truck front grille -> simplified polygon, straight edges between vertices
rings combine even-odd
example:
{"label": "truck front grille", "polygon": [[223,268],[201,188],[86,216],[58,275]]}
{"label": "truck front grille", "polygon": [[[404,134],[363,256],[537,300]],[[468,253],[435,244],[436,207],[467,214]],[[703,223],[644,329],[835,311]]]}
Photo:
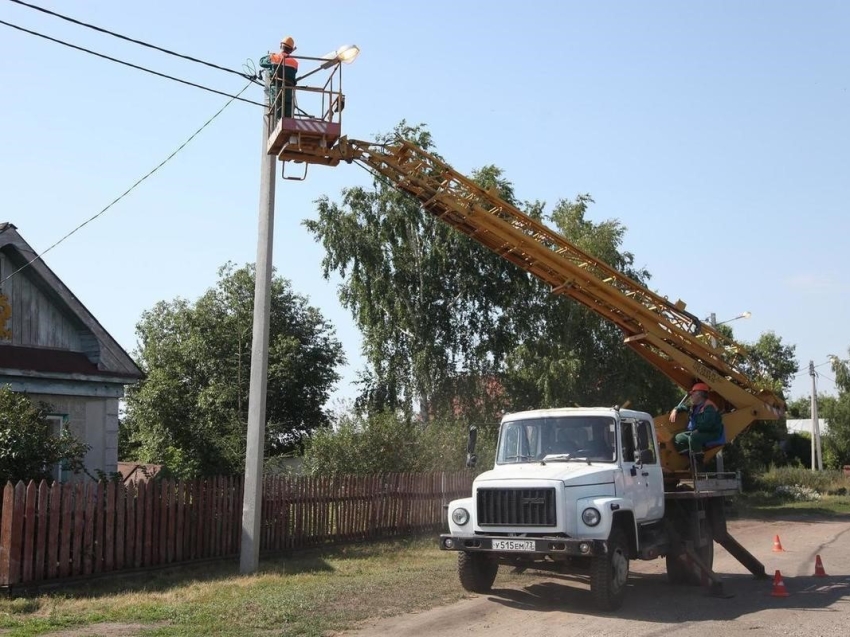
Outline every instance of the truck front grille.
{"label": "truck front grille", "polygon": [[494,489],[484,488],[477,491],[477,520],[480,525],[531,526],[554,526],[556,522],[555,488],[523,489]]}

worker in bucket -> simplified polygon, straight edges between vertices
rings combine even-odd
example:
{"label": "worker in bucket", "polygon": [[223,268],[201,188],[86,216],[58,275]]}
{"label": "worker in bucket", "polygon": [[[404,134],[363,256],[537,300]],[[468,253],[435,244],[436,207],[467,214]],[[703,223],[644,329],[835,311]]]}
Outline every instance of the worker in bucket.
{"label": "worker in bucket", "polygon": [[675,423],[679,412],[688,412],[689,418],[687,429],[677,434],[674,438],[674,446],[679,453],[690,452],[698,466],[702,464],[706,445],[716,446],[723,443],[723,425],[721,415],[715,404],[708,398],[709,386],[701,382],[697,382],[692,387],[688,395],[690,407],[681,403],[670,412],[669,419],[671,423]]}
{"label": "worker in bucket", "polygon": [[280,51],[262,57],[260,61],[260,67],[268,69],[271,74],[271,86],[269,99],[274,111],[275,123],[283,117],[291,117],[293,112],[293,89],[297,82],[298,61],[291,54],[296,50],[295,41],[290,35],[280,41]]}

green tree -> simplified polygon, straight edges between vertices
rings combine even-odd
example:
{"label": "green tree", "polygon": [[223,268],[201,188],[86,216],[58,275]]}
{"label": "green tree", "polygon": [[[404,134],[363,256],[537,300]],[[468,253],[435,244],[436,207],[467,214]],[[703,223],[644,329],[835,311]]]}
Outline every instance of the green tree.
{"label": "green tree", "polygon": [[419,470],[419,439],[420,431],[416,428],[406,427],[391,411],[372,415],[367,418],[357,415],[343,416],[334,431],[327,429],[316,432],[307,445],[305,452],[305,470],[314,475],[364,475],[399,472],[414,472]]}
{"label": "green tree", "polygon": [[[377,178],[371,188],[344,189],[340,204],[321,197],[318,203],[318,219],[304,223],[326,250],[324,274],[341,276],[340,299],[352,313],[364,337],[363,401],[374,411],[399,408],[411,419],[417,402],[423,419],[471,414],[474,419],[493,420],[504,410],[581,403],[630,403],[664,411],[676,400],[673,385],[623,344],[621,331],[566,297],[553,296],[545,284],[422,210],[418,202]],[[648,279],[648,272],[634,268],[632,254],[619,250],[626,230],[616,220],[595,224],[585,217],[591,198],[583,194],[574,201],[561,200],[546,220],[577,245],[641,282]],[[472,172],[472,179],[537,220],[543,218],[544,204],[537,202],[519,204],[512,185],[499,168],[491,165]],[[432,138],[423,126],[411,127],[403,123],[381,142],[400,135],[436,155]]]}
{"label": "green tree", "polygon": [[796,346],[784,344],[781,338],[771,330],[762,334],[757,342],[748,345],[744,344],[750,355],[749,360],[744,366],[744,371],[753,379],[757,386],[770,390],[778,394],[783,395],[787,392],[795,375],[799,370],[799,364],[795,355]]}
{"label": "green tree", "polygon": [[44,403],[34,404],[26,394],[13,392],[9,386],[2,386],[0,390],[0,483],[47,479],[51,478],[51,468],[61,461],[75,474],[84,470],[84,456],[90,448],[76,439],[65,429],[58,437],[51,434],[50,425],[46,417],[51,407]]}
{"label": "green tree", "polygon": [[[754,423],[731,443],[725,447],[723,452],[729,468],[741,470],[747,476],[766,469],[773,465],[782,465],[788,462],[788,455],[781,449],[787,434],[785,419],[771,421],[758,421]],[[743,365],[745,373],[751,378],[757,387],[764,388],[783,396],[788,390],[793,378],[800,368],[795,353],[796,346],[784,344],[781,338],[771,331],[762,334],[757,342],[751,344],[741,343],[749,353],[748,361]],[[800,453],[798,448],[792,455]]]}
{"label": "green tree", "polygon": [[[504,310],[528,294],[529,277],[479,244],[421,210],[418,202],[377,177],[370,189],[359,187],[343,190],[341,203],[323,197],[318,200],[318,218],[303,223],[327,251],[323,264],[325,278],[336,272],[342,279],[340,301],[350,310],[363,336],[363,351],[368,366],[360,378],[363,388],[361,404],[376,412],[401,408],[409,420],[417,409],[426,421],[449,408],[457,376],[484,379],[495,371],[514,342],[516,314]],[[487,166],[472,175],[483,187],[494,187],[505,200],[516,204],[512,188],[497,167]],[[377,138],[384,143],[401,136],[434,154],[432,137],[424,126],[409,126],[403,121],[392,134]]]}
{"label": "green tree", "polygon": [[838,393],[837,397],[818,397],[818,404],[819,417],[829,422],[829,430],[822,440],[822,448],[825,466],[836,469],[846,465],[850,465],[850,368],[847,361],[833,357],[832,362],[832,371],[835,377],[836,386]]}
{"label": "green tree", "polygon": [[[508,358],[507,386],[515,408],[551,407],[569,405],[601,405],[630,403],[633,407],[656,413],[669,412],[669,405],[678,403],[677,390],[672,382],[623,344],[623,332],[618,327],[567,297],[551,295],[545,286],[539,285],[527,304],[527,313],[521,324],[526,329],[521,342]],[[627,230],[617,219],[595,223],[588,218],[589,206],[594,200],[586,193],[573,200],[560,200],[546,219],[552,227],[583,251],[596,257],[640,284],[647,285],[650,276],[647,270],[634,268],[634,254],[620,250]]]}
{"label": "green tree", "polygon": [[[230,262],[220,269],[218,283],[193,304],[179,298],[171,303],[161,302],[143,315],[136,329],[140,345],[135,355],[147,378],[127,392],[127,416],[122,424],[121,456],[139,461],[165,464],[178,476],[240,473],[243,469],[249,390],[255,269],[249,265],[236,270]],[[342,348],[331,325],[302,297],[294,293],[289,282],[275,275],[272,279],[266,424],[266,454],[277,455],[299,448],[308,434],[329,424],[323,407],[334,384],[339,378],[336,368],[345,362]]]}
{"label": "green tree", "polygon": [[807,396],[796,398],[787,402],[786,414],[788,418],[797,419],[808,419],[811,415],[811,398]]}
{"label": "green tree", "polygon": [[[385,473],[459,471],[466,469],[466,454],[468,435],[468,423],[455,420],[434,419],[427,428],[408,427],[403,416],[388,412],[366,415],[344,414],[333,430],[325,429],[315,433],[305,447],[304,462],[306,471],[313,475],[369,475]],[[479,430],[476,452],[479,459],[476,471],[483,471],[492,468],[499,423],[477,423]]]}

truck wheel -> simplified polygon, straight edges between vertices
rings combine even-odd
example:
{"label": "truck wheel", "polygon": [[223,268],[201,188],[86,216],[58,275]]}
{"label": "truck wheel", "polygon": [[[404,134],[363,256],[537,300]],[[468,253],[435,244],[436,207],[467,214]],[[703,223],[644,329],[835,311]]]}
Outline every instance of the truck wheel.
{"label": "truck wheel", "polygon": [[[678,585],[698,586],[702,584],[702,574],[699,568],[686,556],[680,558],[679,555],[668,554],[666,557],[666,563],[668,580],[671,584]],[[713,538],[709,531],[708,543],[697,550],[697,554],[708,568],[713,569],[714,543]]]}
{"label": "truck wheel", "polygon": [[622,605],[625,597],[629,571],[629,549],[624,532],[619,528],[614,528],[611,533],[608,540],[608,554],[592,558],[590,573],[591,589],[595,604],[600,611],[615,611]]}
{"label": "truck wheel", "polygon": [[498,564],[490,559],[483,553],[460,551],[458,555],[457,569],[460,582],[465,590],[475,593],[484,593],[490,590],[496,577],[498,569]]}

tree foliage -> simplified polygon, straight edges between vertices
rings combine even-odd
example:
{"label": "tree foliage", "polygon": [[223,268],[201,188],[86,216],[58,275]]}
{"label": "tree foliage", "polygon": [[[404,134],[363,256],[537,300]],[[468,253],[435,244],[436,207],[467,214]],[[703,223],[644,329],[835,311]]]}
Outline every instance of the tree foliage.
{"label": "tree foliage", "polygon": [[[380,177],[375,179],[371,189],[359,187],[344,190],[340,204],[323,197],[318,202],[318,219],[304,221],[307,228],[325,248],[324,274],[327,278],[334,272],[341,275],[340,300],[353,316],[363,336],[363,349],[368,368],[362,376],[361,404],[374,412],[400,408],[410,417],[418,403],[419,411],[427,421],[446,404],[446,391],[459,373],[485,378],[496,369],[513,342],[515,314],[504,311],[527,293],[528,278],[507,262],[492,255],[486,249],[420,209],[418,202],[397,190]],[[505,200],[516,204],[512,188],[497,167],[489,166],[477,171],[473,178],[486,187],[494,187]],[[382,142],[401,136],[435,154],[430,133],[421,126],[409,126],[403,121],[392,134],[378,138]],[[433,404],[435,396],[443,395],[442,405]]]}
{"label": "tree foliage", "polygon": [[[363,388],[360,404],[374,413],[399,408],[410,421],[418,405],[422,420],[466,414],[476,419],[492,420],[505,410],[559,405],[624,403],[664,412],[676,399],[673,384],[624,345],[621,331],[569,299],[552,295],[548,287],[520,269],[422,210],[417,202],[377,177],[370,188],[345,188],[340,203],[323,196],[318,202],[318,218],[304,223],[325,249],[324,276],[341,276],[340,300],[351,312],[362,334],[366,368],[361,377]],[[518,202],[513,186],[497,166],[488,165],[472,173],[473,180],[536,219],[544,219],[581,248],[643,283],[650,275],[634,267],[633,255],[620,249],[626,229],[617,221],[592,222],[588,216],[589,195],[559,201],[548,216],[541,202]],[[403,122],[380,142],[402,136],[436,155],[433,140],[424,126],[409,126]]]}
{"label": "tree foliage", "polygon": [[[728,468],[741,470],[747,476],[767,469],[773,465],[782,465],[788,463],[788,457],[783,448],[783,443],[786,437],[786,427],[784,419],[772,421],[759,421],[753,424],[722,450]],[[795,353],[796,346],[784,344],[781,338],[771,331],[762,334],[757,342],[751,344],[741,343],[750,353],[749,363],[744,366],[745,372],[754,382],[756,386],[771,390],[781,396],[786,392],[799,368]],[[794,453],[800,453],[797,448]]]}
{"label": "tree foliage", "polygon": [[788,391],[795,374],[799,371],[799,364],[796,358],[796,346],[783,343],[781,338],[771,330],[762,334],[757,342],[745,346],[751,355],[748,364],[744,365],[745,372],[760,386],[781,395]]}
{"label": "tree foliage", "polygon": [[[535,293],[524,306],[527,314],[522,324],[528,328],[509,357],[506,381],[515,408],[551,407],[570,405],[599,405],[626,404],[655,413],[663,413],[678,400],[673,383],[623,344],[623,333],[618,327],[565,296],[553,296],[545,286],[538,284]],[[627,230],[618,220],[608,220],[596,223],[587,218],[593,199],[585,193],[574,200],[559,200],[550,215],[544,217],[550,226],[583,251],[598,258],[642,285],[647,285],[650,278],[649,271],[634,267],[634,254],[620,250]]]}
{"label": "tree foliage", "polygon": [[[193,304],[181,299],[160,303],[144,313],[136,328],[140,346],[135,355],[147,378],[128,391],[126,418],[123,422],[120,453],[126,458],[167,465],[178,476],[240,473],[244,468],[254,301],[254,269],[251,265],[236,269],[230,262],[220,269],[218,283]],[[343,350],[331,325],[304,298],[296,294],[287,280],[273,275],[271,294],[268,382],[266,413],[266,454],[277,455],[299,447],[308,434],[329,424],[323,407],[334,384],[338,379],[337,367],[344,363]]]}
{"label": "tree foliage", "polygon": [[839,395],[832,400],[818,400],[819,416],[829,421],[829,433],[822,439],[824,466],[837,469],[845,465],[850,465],[850,367],[845,359],[832,358],[832,370]]}
{"label": "tree foliage", "polygon": [[[456,471],[465,469],[468,426],[464,421],[436,419],[426,428],[412,427],[398,414],[384,412],[367,416],[348,414],[341,418],[334,431],[328,429],[317,432],[308,443],[304,454],[305,468],[311,475],[372,475],[386,473]],[[478,471],[492,468],[499,423],[480,424],[476,451],[479,458]]]}
{"label": "tree foliage", "polygon": [[51,407],[44,403],[34,404],[27,395],[13,392],[9,386],[0,387],[0,482],[50,479],[52,467],[61,462],[73,473],[84,471],[84,457],[90,447],[78,441],[69,431],[63,429],[59,436],[52,435],[47,417]]}

